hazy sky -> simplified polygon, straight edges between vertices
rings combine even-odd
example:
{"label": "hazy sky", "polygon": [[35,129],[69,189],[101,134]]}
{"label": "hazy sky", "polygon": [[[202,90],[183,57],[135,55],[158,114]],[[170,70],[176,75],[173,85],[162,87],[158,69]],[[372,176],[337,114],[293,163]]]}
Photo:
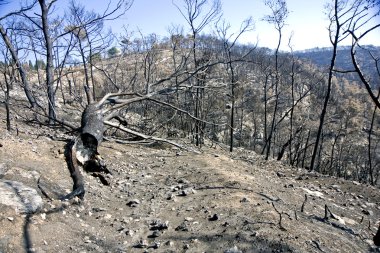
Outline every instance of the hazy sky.
{"label": "hazy sky", "polygon": [[[328,47],[330,44],[327,30],[328,24],[327,18],[324,7],[328,0],[287,0],[287,5],[290,12],[287,21],[287,25],[284,29],[283,43],[284,47],[282,49],[287,50],[288,41],[290,34],[293,34],[291,44],[295,50],[299,50],[317,47]],[[187,32],[188,28],[177,8],[174,6],[172,1],[180,5],[182,0],[134,0],[133,5],[124,17],[111,24],[112,30],[117,33],[123,33],[122,27],[126,24],[128,31],[136,31],[138,28],[144,34],[155,33],[162,37],[169,35],[168,29],[172,24],[184,26],[184,31]],[[232,25],[231,32],[237,32],[243,20],[251,16],[255,22],[255,30],[243,36],[241,42],[254,43],[258,42],[259,46],[275,48],[278,40],[278,35],[274,27],[261,20],[264,16],[270,14],[269,8],[264,5],[262,0],[222,0],[224,19]],[[102,11],[108,2],[107,0],[81,0],[88,10]],[[5,6],[0,6],[0,16],[6,13],[10,10],[17,9],[20,5],[18,0],[11,0],[12,3]],[[380,31],[369,37],[366,43],[380,46]],[[58,0],[58,4],[63,5],[69,0]],[[380,23],[380,17],[376,22]]]}

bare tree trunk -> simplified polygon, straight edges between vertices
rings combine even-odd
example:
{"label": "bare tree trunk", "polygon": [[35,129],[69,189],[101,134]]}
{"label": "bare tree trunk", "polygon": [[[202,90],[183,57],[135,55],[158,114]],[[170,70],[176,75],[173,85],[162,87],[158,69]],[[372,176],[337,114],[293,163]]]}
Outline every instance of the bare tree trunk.
{"label": "bare tree trunk", "polygon": [[48,100],[48,109],[49,123],[50,125],[54,124],[56,119],[55,102],[54,76],[53,53],[53,45],[49,29],[48,14],[51,4],[50,2],[49,7],[44,0],[39,0],[41,11],[42,28],[44,36],[45,41],[46,53],[46,81]]}
{"label": "bare tree trunk", "polygon": [[339,35],[341,26],[338,19],[338,0],[335,0],[334,12],[335,22],[336,27],[334,28],[336,29],[335,34],[333,40],[331,40],[333,47],[333,53],[330,64],[329,71],[328,80],[328,84],[326,93],[322,110],[320,117],[320,120],[318,130],[314,147],[311,160],[310,166],[310,170],[314,170],[315,168],[315,161],[318,151],[319,144],[323,128],[323,126],[331,93],[333,73],[337,54],[337,50],[339,39]]}
{"label": "bare tree trunk", "polygon": [[261,152],[261,155],[263,155],[265,151],[267,143],[268,137],[268,109],[267,92],[268,92],[267,89],[269,77],[269,75],[266,75],[264,85],[264,139],[265,143],[263,148]]}
{"label": "bare tree trunk", "polygon": [[[372,133],[374,125],[375,117],[376,119],[376,114],[377,106],[375,106],[372,116],[371,123],[368,135],[368,159],[369,167],[370,181],[371,185],[374,185],[373,169],[372,158],[371,146],[372,144]],[[380,94],[380,89],[379,92],[377,96],[378,99]]]}
{"label": "bare tree trunk", "polygon": [[[91,90],[89,83],[89,79],[87,63],[85,58],[84,51],[83,47],[82,46],[81,40],[79,37],[78,40],[81,55],[83,66],[83,67],[85,78],[85,86],[84,88],[86,93],[87,103],[90,104],[94,101],[93,98]],[[91,59],[91,56],[90,57]]]}
{"label": "bare tree trunk", "polygon": [[231,87],[231,105],[230,124],[230,152],[233,152],[234,131],[234,127],[235,121],[234,123],[235,117],[234,119],[235,113],[235,75],[234,70],[232,65],[231,52],[232,51],[228,51],[229,64]]}
{"label": "bare tree trunk", "polygon": [[265,159],[268,160],[270,155],[272,140],[276,130],[276,118],[278,109],[279,95],[280,76],[279,73],[279,49],[281,45],[282,37],[282,30],[285,24],[285,21],[289,13],[285,1],[266,0],[265,3],[272,11],[272,15],[266,16],[265,19],[270,23],[274,25],[278,33],[278,37],[277,46],[275,52],[275,94],[274,93],[275,99],[275,103],[273,113],[271,126],[266,145],[266,152]]}
{"label": "bare tree trunk", "polygon": [[33,96],[27,79],[27,75],[25,69],[24,69],[22,64],[19,59],[17,53],[10,40],[5,30],[1,24],[0,27],[0,32],[4,41],[12,56],[12,58],[15,62],[21,78],[23,86],[24,91],[29,103],[30,103],[31,107],[32,108],[36,108],[37,104],[36,100]]}
{"label": "bare tree trunk", "polygon": [[10,117],[10,109],[9,105],[10,95],[10,86],[9,81],[6,75],[6,73],[3,73],[4,77],[5,85],[5,91],[4,89],[5,96],[4,103],[6,111],[6,127],[7,131],[9,131],[11,130]]}

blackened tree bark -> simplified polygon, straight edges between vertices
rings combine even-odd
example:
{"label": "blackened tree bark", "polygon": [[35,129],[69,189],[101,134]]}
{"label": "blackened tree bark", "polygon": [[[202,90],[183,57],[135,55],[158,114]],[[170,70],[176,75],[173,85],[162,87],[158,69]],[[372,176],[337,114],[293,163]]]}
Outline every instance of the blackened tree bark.
{"label": "blackened tree bark", "polygon": [[[376,105],[373,111],[370,126],[368,134],[368,161],[369,171],[370,181],[371,185],[375,185],[374,174],[373,170],[372,153],[372,135],[375,121],[376,115],[377,107]],[[377,100],[378,99],[380,94],[380,89],[377,96]]]}
{"label": "blackened tree bark", "polygon": [[50,125],[54,124],[56,119],[55,102],[54,74],[53,49],[53,43],[51,35],[49,29],[50,29],[48,17],[49,11],[52,5],[56,1],[51,1],[48,5],[45,0],[39,0],[41,10],[42,32],[43,30],[45,49],[46,47],[46,83],[48,103],[48,115],[49,119],[48,120]]}
{"label": "blackened tree bark", "polygon": [[333,74],[334,76],[334,68],[337,54],[337,50],[338,44],[341,39],[340,36],[341,30],[341,26],[339,18],[339,13],[338,0],[334,0],[334,4],[331,17],[330,15],[330,26],[329,30],[330,34],[330,41],[333,47],[331,60],[330,63],[328,77],[327,86],[327,90],[325,95],[324,102],[319,121],[318,129],[310,164],[310,170],[315,170],[315,161],[318,153],[318,149],[323,128],[326,113],[331,93]]}
{"label": "blackened tree bark", "polygon": [[99,106],[99,104],[94,103],[88,105],[84,111],[81,118],[81,125],[80,134],[66,146],[66,159],[73,182],[73,191],[69,194],[63,197],[63,199],[70,199],[78,195],[82,200],[85,194],[84,181],[79,166],[80,165],[86,170],[90,171],[105,170],[104,165],[99,158],[97,149],[103,139],[104,127],[103,118],[103,112]]}

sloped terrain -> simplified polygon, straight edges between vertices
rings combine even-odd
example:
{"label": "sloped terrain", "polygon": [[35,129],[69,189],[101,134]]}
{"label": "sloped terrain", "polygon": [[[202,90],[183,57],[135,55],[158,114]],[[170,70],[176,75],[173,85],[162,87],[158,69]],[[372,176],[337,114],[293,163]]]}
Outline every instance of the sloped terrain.
{"label": "sloped terrain", "polygon": [[[63,154],[64,146],[70,136],[44,127],[32,128],[18,121],[18,136],[15,131],[10,134],[0,127],[0,182],[15,181],[34,189],[42,197],[43,205],[37,212],[28,214],[7,203],[0,204],[0,252],[302,252],[380,252],[379,248],[373,245],[372,238],[377,228],[380,215],[380,191],[374,187],[295,169],[274,161],[265,161],[259,156],[249,151],[237,150],[231,154],[218,147],[205,146],[199,154],[187,152],[165,145],[144,146],[136,145],[124,145],[111,142],[103,142],[99,150],[113,174],[104,178],[109,185],[105,185],[99,178],[85,172],[86,192],[85,201],[76,200],[69,202],[56,200],[70,191],[72,184]],[[15,194],[21,203],[28,205],[27,200]],[[53,199],[49,200],[40,189]]]}

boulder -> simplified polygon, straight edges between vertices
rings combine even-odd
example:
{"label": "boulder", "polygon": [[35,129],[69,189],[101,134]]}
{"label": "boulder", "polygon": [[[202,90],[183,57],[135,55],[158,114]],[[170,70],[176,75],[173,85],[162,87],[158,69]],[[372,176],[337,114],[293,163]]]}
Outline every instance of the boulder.
{"label": "boulder", "polygon": [[36,190],[32,188],[27,186],[20,182],[8,180],[0,180],[0,204],[4,205],[9,206],[15,209],[16,213],[34,213],[42,207],[43,203],[41,196],[37,192]]}

